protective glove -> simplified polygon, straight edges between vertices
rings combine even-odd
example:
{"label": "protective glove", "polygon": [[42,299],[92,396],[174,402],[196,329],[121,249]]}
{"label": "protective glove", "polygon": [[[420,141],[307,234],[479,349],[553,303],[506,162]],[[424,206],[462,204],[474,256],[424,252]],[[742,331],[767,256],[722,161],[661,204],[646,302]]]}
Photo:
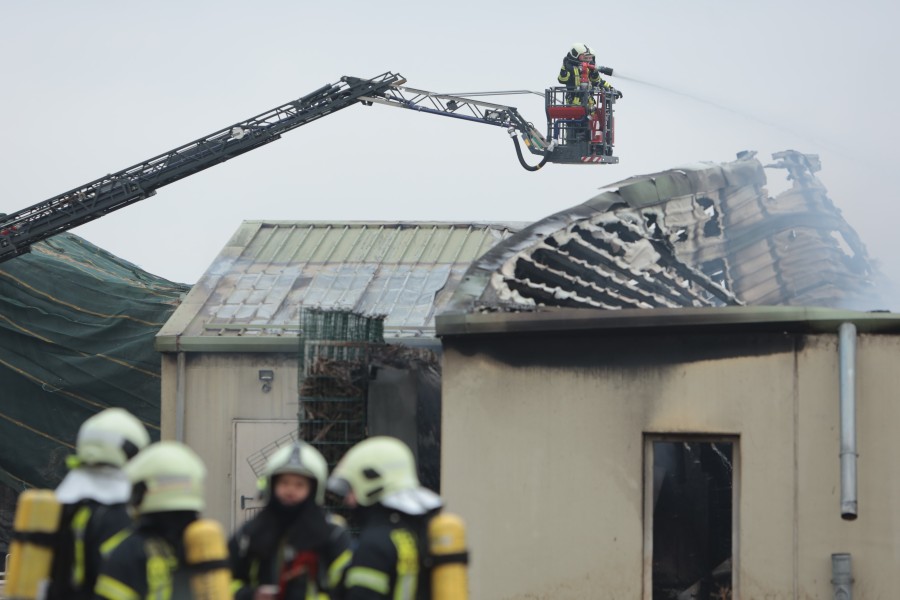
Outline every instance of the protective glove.
{"label": "protective glove", "polygon": [[617,89],[616,88],[615,93],[617,99],[621,99],[623,96],[622,92]]}

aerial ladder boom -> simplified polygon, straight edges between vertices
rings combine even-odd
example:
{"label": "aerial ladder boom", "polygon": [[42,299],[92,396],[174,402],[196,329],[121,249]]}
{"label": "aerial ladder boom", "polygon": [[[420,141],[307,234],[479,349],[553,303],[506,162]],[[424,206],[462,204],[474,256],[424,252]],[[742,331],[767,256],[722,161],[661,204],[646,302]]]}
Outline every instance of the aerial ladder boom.
{"label": "aerial ladder boom", "polygon": [[[546,137],[520,115],[516,108],[453,95],[435,93],[404,87],[405,79],[399,74],[388,72],[370,79],[345,76],[338,83],[328,84],[302,97],[135,165],[91,182],[14,213],[0,216],[0,262],[28,252],[33,244],[154,195],[157,189],[279,139],[282,134],[359,102],[369,106],[375,103],[506,128],[514,142],[519,162],[530,171],[539,170],[546,162],[569,163],[614,163],[619,160],[612,155],[612,107],[615,97],[604,91],[584,92],[580,107],[569,106],[571,93],[562,88],[549,88],[545,95],[548,128]],[[525,163],[517,135],[521,136],[530,152],[543,157],[539,164],[532,166]]]}
{"label": "aerial ladder boom", "polygon": [[371,79],[344,77],[338,83],[326,85],[300,98],[186,144],[133,166],[101,178],[14,213],[0,216],[0,262],[28,252],[32,244],[154,195],[157,189],[276,140],[284,133],[359,102],[362,97],[376,97],[391,87],[406,82],[399,74],[388,72]]}
{"label": "aerial ladder boom", "polygon": [[[577,88],[556,87],[545,90],[544,95],[547,120],[547,132],[546,137],[531,123],[524,119],[515,107],[481,101],[459,95],[434,93],[397,84],[389,88],[381,95],[361,99],[366,104],[375,103],[497,126],[506,128],[513,141],[520,164],[529,171],[536,171],[546,163],[577,164],[617,164],[619,159],[613,155],[614,139],[613,106],[619,93],[613,88],[589,86]],[[520,135],[530,153],[543,157],[537,165],[530,165],[525,162],[517,135]],[[608,75],[613,73],[612,68],[600,67],[601,72]],[[588,74],[582,75],[586,81]]]}
{"label": "aerial ladder boom", "polygon": [[[475,100],[456,95],[440,94],[394,84],[378,97],[368,97],[361,99],[366,103],[375,103],[496,126],[505,128],[514,142],[520,163],[528,170],[538,170],[548,161],[555,146],[553,142],[548,143],[542,134],[529,122],[524,119],[515,107]],[[521,135],[528,149],[533,153],[544,156],[542,160],[537,166],[530,166],[524,160],[516,134]]]}

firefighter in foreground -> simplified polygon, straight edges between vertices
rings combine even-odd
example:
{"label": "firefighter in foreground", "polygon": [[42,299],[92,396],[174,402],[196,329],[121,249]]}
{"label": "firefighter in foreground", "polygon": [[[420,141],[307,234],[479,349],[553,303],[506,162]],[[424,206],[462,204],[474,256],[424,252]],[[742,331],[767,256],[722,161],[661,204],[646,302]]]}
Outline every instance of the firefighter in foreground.
{"label": "firefighter in foreground", "polygon": [[442,500],[437,494],[420,485],[412,452],[403,442],[394,438],[379,436],[364,440],[349,450],[336,467],[329,481],[329,489],[343,498],[345,504],[355,510],[361,528],[358,541],[344,579],[342,600],[450,600],[463,600],[467,597],[466,564],[467,559],[462,523],[457,517],[441,514]]}
{"label": "firefighter in foreground", "polygon": [[231,540],[229,550],[235,600],[327,600],[330,590],[336,588],[350,559],[350,537],[343,525],[323,509],[328,474],[326,460],[313,446],[301,441],[277,450],[268,460],[261,483],[265,506],[253,519],[244,524]]}
{"label": "firefighter in foreground", "polygon": [[79,430],[76,445],[76,454],[67,461],[71,469],[56,490],[56,498],[63,506],[59,543],[54,551],[54,560],[48,597],[63,599],[92,598],[94,586],[100,566],[102,544],[132,524],[126,505],[131,493],[131,485],[122,467],[151,442],[147,430],[139,420],[122,408],[109,408],[86,420]]}
{"label": "firefighter in foreground", "polygon": [[[601,68],[597,67],[594,52],[584,43],[575,43],[565,56],[558,77],[558,82],[566,87],[572,92],[569,96],[569,102],[576,105],[582,103],[581,95],[575,90],[597,88],[612,89],[612,85],[601,77]],[[616,98],[622,98],[622,92],[615,90]],[[610,69],[608,74],[613,73]]]}
{"label": "firefighter in foreground", "polygon": [[9,578],[11,597],[32,598],[40,595],[39,589],[47,583],[45,598],[53,600],[86,599],[93,597],[93,589],[100,566],[102,545],[132,523],[126,505],[131,493],[131,485],[122,467],[151,441],[141,421],[122,408],[109,408],[87,419],[79,429],[76,441],[76,453],[66,460],[70,470],[55,491],[33,490],[22,493],[17,509],[15,538],[20,541],[13,544]]}
{"label": "firefighter in foreground", "polygon": [[204,507],[203,485],[205,476],[205,468],[201,460],[190,448],[178,442],[162,441],[151,445],[127,465],[126,471],[132,484],[131,502],[138,519],[132,527],[112,540],[95,587],[96,597],[111,600],[140,600],[144,598],[214,600],[230,598],[230,576],[227,566],[227,552],[221,528],[216,522],[199,518],[199,513]]}

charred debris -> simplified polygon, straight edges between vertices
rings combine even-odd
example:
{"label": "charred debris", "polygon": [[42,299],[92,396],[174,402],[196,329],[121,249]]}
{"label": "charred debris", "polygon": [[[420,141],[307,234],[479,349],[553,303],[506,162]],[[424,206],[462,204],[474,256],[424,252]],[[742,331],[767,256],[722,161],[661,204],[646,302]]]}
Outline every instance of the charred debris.
{"label": "charred debris", "polygon": [[[544,306],[606,309],[740,305],[798,305],[848,308],[872,293],[876,272],[858,235],[842,216],[816,174],[822,168],[818,156],[790,150],[773,154],[773,161],[763,165],[752,151],[739,153],[736,161],[721,164],[699,163],[654,174],[631,178],[608,187],[588,202],[538,221],[495,247],[472,265],[467,275],[468,283],[453,302],[457,311],[531,310]],[[767,190],[767,173],[786,175],[791,187],[771,198]]]}

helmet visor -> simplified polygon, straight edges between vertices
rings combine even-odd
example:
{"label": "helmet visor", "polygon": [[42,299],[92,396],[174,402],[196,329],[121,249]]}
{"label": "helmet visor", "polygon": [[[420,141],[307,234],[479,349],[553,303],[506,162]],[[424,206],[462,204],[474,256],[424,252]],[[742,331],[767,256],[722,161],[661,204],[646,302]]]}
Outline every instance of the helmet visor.
{"label": "helmet visor", "polygon": [[583,53],[578,56],[578,60],[581,62],[587,62],[593,64],[595,60],[595,56],[593,54],[587,53]]}
{"label": "helmet visor", "polygon": [[327,486],[327,490],[332,493],[343,499],[350,493],[351,487],[348,481],[342,478],[332,477],[328,479]]}

